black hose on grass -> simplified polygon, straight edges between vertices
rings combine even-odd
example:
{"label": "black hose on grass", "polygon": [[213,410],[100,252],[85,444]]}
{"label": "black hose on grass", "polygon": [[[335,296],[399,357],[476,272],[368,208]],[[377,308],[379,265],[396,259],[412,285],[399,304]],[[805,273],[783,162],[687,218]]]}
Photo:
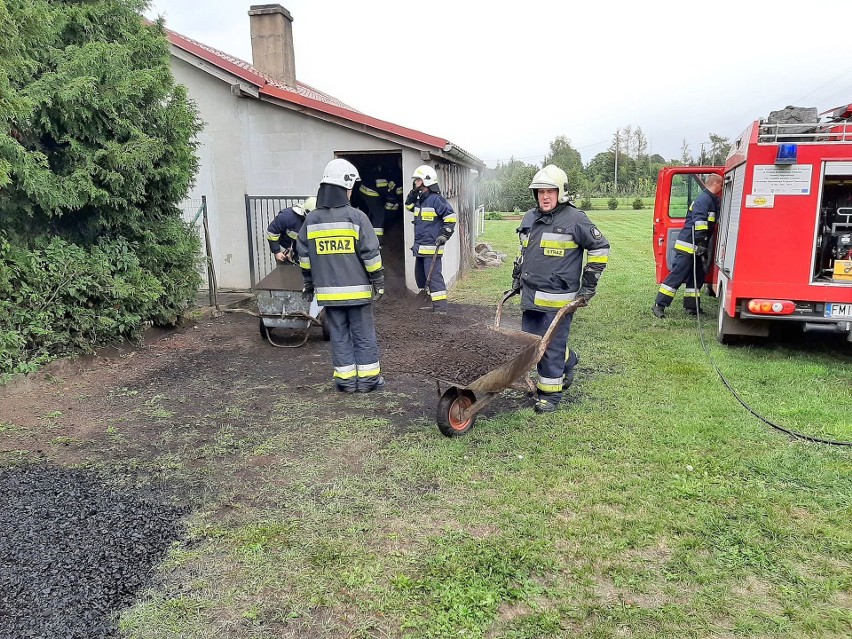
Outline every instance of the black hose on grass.
{"label": "black hose on grass", "polygon": [[[696,304],[697,311],[696,315],[698,331],[703,349],[715,371],[725,386],[735,398],[748,412],[761,421],[772,428],[796,438],[812,442],[836,446],[852,446],[852,441],[847,441],[828,439],[802,433],[782,426],[765,417],[750,406],[740,395],[727,379],[717,365],[705,341],[701,325],[700,302]],[[697,256],[693,252],[693,283],[698,291],[698,284],[695,280],[695,271]],[[694,243],[694,228],[693,230],[693,247]]]}

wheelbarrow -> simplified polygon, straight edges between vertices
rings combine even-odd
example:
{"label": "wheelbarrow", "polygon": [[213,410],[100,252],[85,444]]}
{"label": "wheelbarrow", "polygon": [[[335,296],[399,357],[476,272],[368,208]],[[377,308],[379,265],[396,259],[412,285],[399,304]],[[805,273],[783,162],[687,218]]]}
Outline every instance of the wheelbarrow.
{"label": "wheelbarrow", "polygon": [[[319,307],[316,302],[302,293],[303,281],[298,266],[285,264],[275,268],[254,287],[258,309],[260,335],[275,347],[299,347],[304,345],[309,338],[311,328],[315,326],[321,328],[323,339],[327,341],[330,337],[324,310]],[[278,343],[273,338],[271,329],[293,329],[303,331],[304,335],[298,343]]]}
{"label": "wheelbarrow", "polygon": [[[439,398],[436,420],[440,432],[447,437],[458,437],[470,431],[479,412],[498,396],[504,390],[512,388],[535,394],[535,387],[528,375],[529,370],[542,358],[552,339],[556,327],[566,315],[572,313],[585,304],[583,298],[576,299],[559,310],[543,336],[500,327],[503,304],[517,292],[512,291],[503,296],[498,305],[494,325],[487,328],[509,336],[523,349],[513,358],[465,385],[453,380],[436,379]],[[441,384],[447,387],[441,393]]]}

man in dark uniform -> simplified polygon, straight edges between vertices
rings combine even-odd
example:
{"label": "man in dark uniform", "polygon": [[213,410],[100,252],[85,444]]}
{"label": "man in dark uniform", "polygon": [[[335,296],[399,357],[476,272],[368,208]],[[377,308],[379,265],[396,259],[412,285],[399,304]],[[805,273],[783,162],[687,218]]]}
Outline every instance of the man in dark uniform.
{"label": "man in dark uniform", "polygon": [[678,289],[682,284],[686,284],[683,301],[684,310],[688,314],[695,315],[702,313],[700,305],[700,291],[706,276],[704,263],[702,258],[707,252],[720,206],[720,197],[723,187],[723,179],[719,174],[709,174],[705,181],[705,187],[691,205],[683,227],[675,243],[675,254],[671,271],[659,288],[652,311],[657,318],[665,318],[665,311],[671,304]]}
{"label": "man in dark uniform", "polygon": [[[420,310],[431,310],[440,314],[446,314],[448,306],[446,285],[442,273],[442,257],[445,244],[453,234],[457,218],[454,210],[441,194],[435,170],[427,165],[423,165],[414,170],[413,176],[413,188],[406,200],[406,208],[413,213],[414,235],[414,244],[411,249],[415,257],[415,278],[417,286],[422,289],[428,286],[431,298],[431,305]],[[436,261],[430,282],[425,280],[431,269],[433,260]]]}
{"label": "man in dark uniform", "polygon": [[299,231],[303,225],[306,214],[313,210],[316,205],[316,197],[311,197],[303,202],[281,210],[269,225],[267,229],[267,238],[271,252],[275,255],[276,261],[280,264],[287,262],[296,263],[296,254],[295,247]]}
{"label": "man in dark uniform", "polygon": [[[548,165],[536,173],[529,187],[534,193],[537,206],[526,213],[519,228],[520,250],[513,272],[512,290],[521,293],[522,331],[544,336],[560,308],[581,297],[586,306],[596,292],[599,279],[607,264],[610,250],[609,242],[584,213],[569,202],[567,174],[555,165]],[[567,313],[554,331],[551,342],[538,364],[537,400],[533,410],[538,413],[548,413],[556,410],[561,400],[563,391],[573,383],[575,365],[580,361],[576,352],[566,348],[573,316]],[[583,262],[584,252],[587,256],[585,266]]]}
{"label": "man in dark uniform", "polygon": [[305,284],[304,295],[316,296],[318,304],[324,307],[329,330],[336,388],[343,392],[370,392],[383,387],[373,313],[371,303],[381,298],[384,292],[384,274],[378,240],[366,213],[349,205],[354,183],[360,179],[356,168],[347,160],[335,159],[326,166],[317,196],[317,207],[307,217],[298,235],[297,250]]}

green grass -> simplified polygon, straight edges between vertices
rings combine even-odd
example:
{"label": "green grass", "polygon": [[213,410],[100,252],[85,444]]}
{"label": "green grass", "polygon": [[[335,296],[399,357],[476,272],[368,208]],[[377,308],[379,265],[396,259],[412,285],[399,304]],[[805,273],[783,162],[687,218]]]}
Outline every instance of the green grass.
{"label": "green grass", "polygon": [[[612,258],[591,306],[577,312],[570,343],[582,354],[577,380],[562,411],[541,417],[526,409],[481,419],[467,438],[442,439],[429,421],[401,431],[376,415],[376,405],[367,402],[342,424],[314,418],[315,406],[298,407],[312,435],[300,442],[275,434],[257,441],[248,433],[220,432],[214,442],[225,473],[252,466],[230,492],[202,506],[191,519],[189,538],[174,548],[161,572],[159,586],[120,618],[128,637],[309,637],[526,638],[847,637],[852,635],[852,465],[849,450],[793,441],[756,421],[725,391],[704,354],[695,323],[674,310],[663,323],[648,312],[655,292],[649,211],[593,211],[592,217],[612,243]],[[709,319],[704,327],[711,353],[734,386],[760,411],[794,429],[851,440],[850,345],[777,343],[733,348],[716,344]],[[499,268],[477,270],[452,290],[451,301],[483,303],[489,314],[510,280],[511,261]],[[485,240],[512,256],[516,251],[515,221],[488,221]]]}

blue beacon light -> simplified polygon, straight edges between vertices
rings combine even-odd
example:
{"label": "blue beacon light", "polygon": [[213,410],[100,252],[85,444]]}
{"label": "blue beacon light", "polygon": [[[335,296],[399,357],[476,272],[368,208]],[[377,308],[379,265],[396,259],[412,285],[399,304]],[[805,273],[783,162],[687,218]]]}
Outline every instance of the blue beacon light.
{"label": "blue beacon light", "polygon": [[783,165],[796,164],[797,160],[797,145],[795,144],[785,143],[778,146],[775,162],[776,165]]}

